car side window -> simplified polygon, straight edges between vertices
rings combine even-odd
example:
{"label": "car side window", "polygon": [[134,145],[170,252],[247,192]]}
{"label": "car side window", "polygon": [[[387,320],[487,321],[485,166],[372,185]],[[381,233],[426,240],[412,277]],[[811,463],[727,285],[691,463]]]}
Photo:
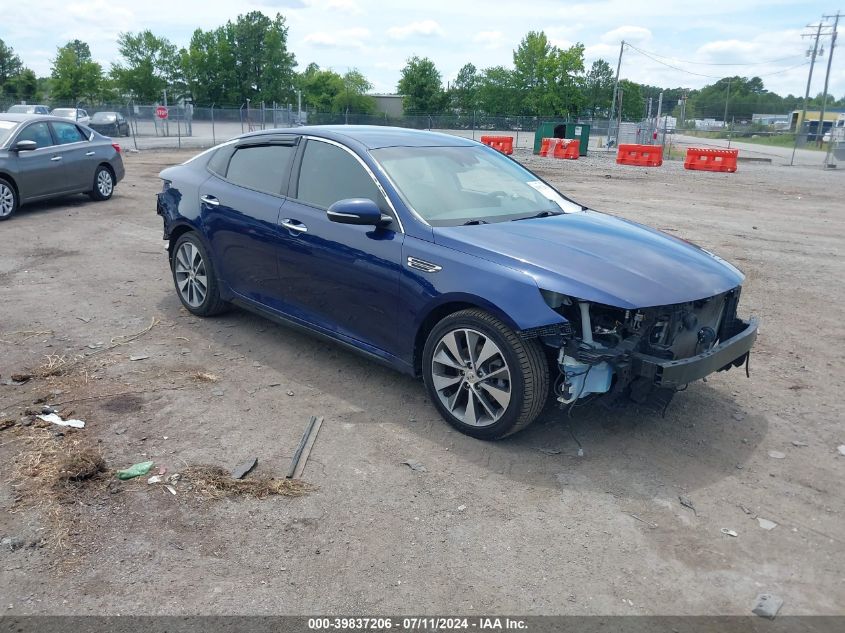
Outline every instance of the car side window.
{"label": "car side window", "polygon": [[16,142],[26,140],[35,141],[38,148],[51,146],[54,144],[47,122],[38,122],[30,125],[23,129],[16,139]]}
{"label": "car side window", "polygon": [[52,125],[59,144],[68,144],[87,140],[76,125],[72,123],[57,122],[53,122]]}
{"label": "car side window", "polygon": [[369,174],[353,156],[343,149],[331,144],[310,139],[306,145],[300,170],[297,193],[297,200],[325,209],[338,200],[353,198],[366,198],[375,202],[386,213],[387,206],[379,189]]}
{"label": "car side window", "polygon": [[234,184],[263,192],[280,195],[286,186],[290,165],[296,150],[296,145],[267,144],[237,148],[229,161],[225,178]]}

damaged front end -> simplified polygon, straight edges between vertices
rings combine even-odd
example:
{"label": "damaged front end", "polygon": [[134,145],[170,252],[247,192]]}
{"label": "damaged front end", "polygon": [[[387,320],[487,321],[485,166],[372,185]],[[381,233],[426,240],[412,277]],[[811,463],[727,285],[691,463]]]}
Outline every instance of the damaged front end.
{"label": "damaged front end", "polygon": [[619,406],[631,400],[664,408],[676,391],[712,373],[747,364],[758,329],[756,318],[745,321],[737,318],[737,307],[741,290],[740,286],[705,299],[670,305],[632,309],[623,309],[584,301],[554,292],[541,291],[547,304],[567,320],[569,326],[551,334],[541,332],[539,337],[548,346],[558,349],[556,361],[560,373],[553,387],[558,401],[563,407],[585,398],[595,399],[610,407]]}

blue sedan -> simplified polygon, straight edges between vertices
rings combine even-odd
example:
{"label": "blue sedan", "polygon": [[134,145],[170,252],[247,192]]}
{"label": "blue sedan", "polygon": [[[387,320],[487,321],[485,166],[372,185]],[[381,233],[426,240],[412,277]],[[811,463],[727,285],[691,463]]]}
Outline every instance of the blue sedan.
{"label": "blue sedan", "polygon": [[757,333],[757,321],[739,319],[737,310],[743,275],[729,263],[694,245],[640,225],[590,210],[572,201],[512,159],[469,139],[435,133],[383,127],[329,126],[270,130],[243,135],[160,173],[164,186],[157,199],[177,295],[186,309],[197,316],[213,316],[233,304],[329,338],[405,373],[423,377],[428,393],[443,417],[460,431],[482,439],[500,439],[530,424],[551,398],[565,408],[592,399],[614,407],[630,401],[666,405],[674,393],[710,373],[746,364]]}

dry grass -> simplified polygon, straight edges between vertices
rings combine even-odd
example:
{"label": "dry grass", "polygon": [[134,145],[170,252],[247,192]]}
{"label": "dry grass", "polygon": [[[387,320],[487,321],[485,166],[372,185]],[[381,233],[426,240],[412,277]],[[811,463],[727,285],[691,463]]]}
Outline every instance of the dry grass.
{"label": "dry grass", "polygon": [[94,481],[99,486],[105,486],[108,479],[101,474],[107,472],[105,460],[98,450],[90,448],[75,429],[63,429],[65,436],[61,439],[54,436],[55,427],[36,424],[31,427],[15,430],[16,440],[20,445],[12,461],[10,483],[15,493],[15,503],[11,512],[18,512],[36,509],[49,519],[50,525],[44,544],[57,549],[64,549],[72,526],[78,527],[78,518],[75,512],[76,502]]}
{"label": "dry grass", "polygon": [[289,496],[301,496],[313,490],[312,486],[300,480],[288,479],[277,479],[261,476],[238,480],[232,478],[229,472],[217,466],[201,465],[188,467],[182,471],[183,480],[194,486],[194,492],[210,498],[220,498],[228,496],[250,496],[258,498],[263,498],[274,495]]}

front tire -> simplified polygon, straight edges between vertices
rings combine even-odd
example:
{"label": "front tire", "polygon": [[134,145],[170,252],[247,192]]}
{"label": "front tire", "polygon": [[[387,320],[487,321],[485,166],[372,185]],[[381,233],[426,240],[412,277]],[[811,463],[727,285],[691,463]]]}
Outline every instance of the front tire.
{"label": "front tire", "polygon": [[16,211],[18,207],[18,196],[12,184],[5,179],[0,178],[0,221],[8,220]]}
{"label": "front tire", "polygon": [[93,188],[90,195],[93,200],[100,201],[108,200],[112,197],[114,189],[114,177],[110,169],[103,165],[99,165],[95,173],[94,178]]}
{"label": "front tire", "polygon": [[228,304],[220,298],[218,283],[212,262],[204,245],[194,232],[189,232],[181,236],[175,244],[171,261],[171,268],[177,293],[182,304],[192,314],[203,317],[212,316],[224,312]]}
{"label": "front tire", "polygon": [[549,386],[549,369],[543,350],[536,340],[523,340],[502,321],[479,309],[468,309],[453,314],[440,321],[429,334],[423,353],[423,376],[429,396],[445,420],[459,431],[476,438],[490,440],[499,439],[517,432],[534,421],[546,403]]}

